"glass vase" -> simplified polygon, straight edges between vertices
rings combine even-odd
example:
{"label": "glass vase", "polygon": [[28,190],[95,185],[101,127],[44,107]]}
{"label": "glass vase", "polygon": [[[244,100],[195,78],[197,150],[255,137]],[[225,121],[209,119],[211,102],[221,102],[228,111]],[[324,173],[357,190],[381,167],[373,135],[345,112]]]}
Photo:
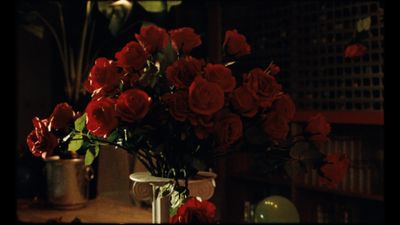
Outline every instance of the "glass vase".
{"label": "glass vase", "polygon": [[[134,197],[138,200],[147,200],[151,199],[152,203],[152,223],[169,223],[170,215],[169,217],[169,212],[171,196],[169,195],[163,196],[159,195],[160,188],[168,183],[174,184],[174,180],[169,178],[165,178],[152,176],[149,172],[137,172],[130,175],[130,178],[133,182],[132,191]],[[191,196],[195,197],[199,197],[204,200],[208,200],[213,196],[215,188],[215,179],[217,176],[214,172],[199,171],[196,176],[188,180],[188,188]],[[184,185],[184,180],[179,180],[180,185]]]}

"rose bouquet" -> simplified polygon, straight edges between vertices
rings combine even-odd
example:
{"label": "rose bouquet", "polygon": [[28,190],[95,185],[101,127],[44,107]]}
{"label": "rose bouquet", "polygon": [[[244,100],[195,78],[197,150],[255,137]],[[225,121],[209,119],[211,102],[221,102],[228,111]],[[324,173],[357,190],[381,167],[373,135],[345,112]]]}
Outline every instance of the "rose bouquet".
{"label": "rose bouquet", "polygon": [[[45,157],[55,154],[64,157],[75,155],[84,155],[86,164],[90,164],[98,154],[101,145],[112,145],[126,150],[135,155],[153,176],[187,180],[195,175],[199,171],[213,167],[214,159],[233,152],[258,150],[272,155],[276,152],[286,157],[280,157],[287,165],[311,163],[321,169],[321,178],[328,184],[337,182],[341,179],[334,171],[339,167],[345,169],[348,163],[342,156],[325,156],[318,151],[318,143],[328,140],[330,126],[320,114],[311,118],[304,131],[296,135],[291,135],[289,124],[295,114],[295,105],[289,95],[285,93],[275,77],[281,69],[271,62],[265,69],[254,68],[243,74],[238,74],[231,68],[240,57],[250,54],[251,48],[245,37],[236,30],[226,31],[223,46],[224,62],[215,64],[191,55],[192,50],[202,44],[201,38],[192,28],[186,27],[168,31],[155,25],[141,26],[140,33],[135,35],[135,39],[125,45],[119,52],[115,53],[115,59],[98,58],[90,71],[84,86],[92,97],[83,114],[77,113],[66,103],[58,104],[48,119],[33,118],[34,130],[29,134],[27,142],[34,155]],[[191,207],[207,205],[192,199],[187,201],[186,208],[176,211],[183,215]],[[175,190],[188,196],[187,186],[180,187],[176,181]],[[199,211],[214,215],[215,207],[205,207],[208,209]],[[181,218],[173,217],[175,222],[186,221]]]}

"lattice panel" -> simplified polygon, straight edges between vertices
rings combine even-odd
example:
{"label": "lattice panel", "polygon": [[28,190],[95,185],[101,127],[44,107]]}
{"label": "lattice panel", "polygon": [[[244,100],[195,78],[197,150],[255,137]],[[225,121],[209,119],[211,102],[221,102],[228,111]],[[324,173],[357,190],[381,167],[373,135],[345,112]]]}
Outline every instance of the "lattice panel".
{"label": "lattice panel", "polygon": [[[247,61],[255,66],[266,66],[272,60],[281,66],[282,72],[278,78],[295,100],[298,110],[304,111],[313,110],[346,111],[383,111],[384,47],[383,49],[384,32],[383,10],[379,1],[310,1],[274,2],[266,1],[269,3],[257,2],[246,6],[226,4],[223,8],[223,20],[224,30],[236,28],[247,36],[253,48],[253,54]],[[344,58],[344,49],[356,32],[356,21],[367,17],[371,17],[371,27],[362,40],[368,49],[367,54],[362,57],[351,59]]]}

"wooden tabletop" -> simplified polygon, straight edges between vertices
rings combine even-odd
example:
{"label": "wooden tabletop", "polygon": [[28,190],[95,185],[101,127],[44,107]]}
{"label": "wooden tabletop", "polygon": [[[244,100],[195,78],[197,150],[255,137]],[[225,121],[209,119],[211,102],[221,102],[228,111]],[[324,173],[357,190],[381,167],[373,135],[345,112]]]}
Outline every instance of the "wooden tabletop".
{"label": "wooden tabletop", "polygon": [[147,208],[147,209],[136,206],[131,202],[129,196],[125,194],[126,198],[116,197],[112,194],[99,196],[97,198],[89,201],[86,207],[74,210],[59,210],[52,208],[43,202],[43,201],[31,199],[17,199],[17,217],[18,221],[23,222],[43,223],[50,222],[70,223],[77,219],[83,223],[151,223],[151,208]]}

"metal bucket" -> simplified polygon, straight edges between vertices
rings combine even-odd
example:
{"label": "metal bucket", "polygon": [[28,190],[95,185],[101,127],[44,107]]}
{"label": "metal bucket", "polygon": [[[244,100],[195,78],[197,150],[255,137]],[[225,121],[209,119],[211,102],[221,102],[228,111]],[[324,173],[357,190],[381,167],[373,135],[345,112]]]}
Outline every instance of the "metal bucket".
{"label": "metal bucket", "polygon": [[80,158],[68,159],[60,159],[56,156],[54,157],[50,157],[46,159],[47,196],[48,203],[50,203],[54,208],[61,209],[74,209],[86,207],[88,200],[89,180],[94,178],[92,168],[84,165],[84,159]]}

